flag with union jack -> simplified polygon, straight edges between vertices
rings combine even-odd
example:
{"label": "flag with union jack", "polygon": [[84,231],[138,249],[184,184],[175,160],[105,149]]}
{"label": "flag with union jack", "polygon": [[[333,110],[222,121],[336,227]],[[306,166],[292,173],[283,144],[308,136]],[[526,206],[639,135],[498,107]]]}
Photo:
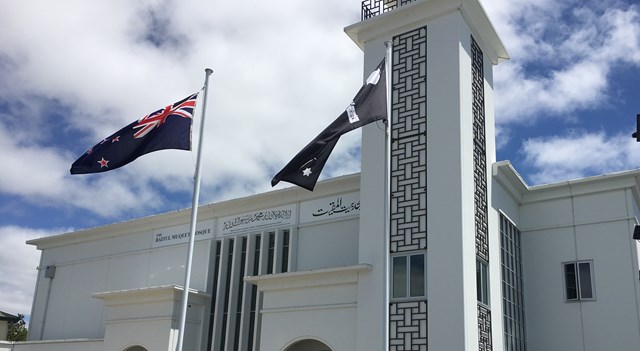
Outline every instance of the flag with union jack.
{"label": "flag with union jack", "polygon": [[71,165],[70,174],[80,174],[104,172],[118,168],[131,162],[142,155],[155,151],[167,149],[191,150],[191,133],[192,117],[198,92],[187,98],[147,115],[132,123],[104,139],[86,152]]}

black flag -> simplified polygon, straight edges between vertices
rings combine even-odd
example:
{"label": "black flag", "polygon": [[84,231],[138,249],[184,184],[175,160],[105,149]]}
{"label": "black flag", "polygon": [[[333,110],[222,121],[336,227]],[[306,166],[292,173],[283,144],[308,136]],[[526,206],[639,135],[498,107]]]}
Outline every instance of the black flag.
{"label": "black flag", "polygon": [[308,190],[313,191],[321,171],[341,135],[377,120],[383,120],[387,118],[386,86],[385,71],[385,60],[383,59],[376,69],[368,78],[351,103],[343,113],[295,156],[271,181],[273,187],[281,180],[295,184]]}

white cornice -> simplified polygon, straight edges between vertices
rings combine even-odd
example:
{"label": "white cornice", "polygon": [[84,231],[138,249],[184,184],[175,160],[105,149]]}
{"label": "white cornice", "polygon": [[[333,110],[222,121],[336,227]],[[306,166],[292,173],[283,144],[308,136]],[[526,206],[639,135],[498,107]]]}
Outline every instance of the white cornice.
{"label": "white cornice", "polygon": [[609,191],[624,189],[632,189],[633,193],[638,201],[640,198],[640,170],[632,170],[608,174],[577,179],[542,185],[528,186],[509,161],[502,161],[492,164],[493,178],[501,185],[518,204],[528,203],[566,197]]}
{"label": "white cornice", "polygon": [[[249,196],[200,206],[199,211],[198,221],[203,221],[221,217],[289,204],[312,199],[326,197],[359,190],[361,174],[357,173],[326,180],[319,182],[313,192],[294,186]],[[36,246],[40,250],[49,248],[99,240],[109,237],[114,237],[155,230],[155,229],[189,223],[191,212],[190,208],[174,211],[94,228],[82,229],[77,231],[26,241],[27,244]]]}
{"label": "white cornice", "polygon": [[[161,285],[163,286],[146,287],[135,289],[101,292],[92,294],[92,297],[104,300],[106,305],[111,305],[134,304],[145,303],[157,301],[174,300],[181,298],[184,289],[182,286],[174,285]],[[210,297],[210,295],[204,292],[193,289],[189,289],[189,299],[203,300]]]}
{"label": "white cornice", "polygon": [[343,284],[353,284],[357,283],[359,274],[363,272],[367,272],[371,270],[371,265],[367,264],[356,265],[322,269],[273,274],[257,276],[249,276],[244,278],[244,281],[256,285],[261,291],[274,290],[281,290]]}
{"label": "white cornice", "polygon": [[500,161],[493,164],[492,167],[493,179],[502,186],[505,190],[518,204],[522,203],[524,195],[529,191],[529,187],[522,178],[509,161]]}
{"label": "white cornice", "polygon": [[393,10],[349,26],[344,29],[347,35],[363,50],[365,42],[393,34],[400,30],[414,28],[418,25],[425,24],[434,19],[454,12],[459,11],[472,29],[480,37],[475,39],[480,42],[484,52],[495,65],[510,58],[506,49],[481,4],[476,0],[419,0],[401,6]]}

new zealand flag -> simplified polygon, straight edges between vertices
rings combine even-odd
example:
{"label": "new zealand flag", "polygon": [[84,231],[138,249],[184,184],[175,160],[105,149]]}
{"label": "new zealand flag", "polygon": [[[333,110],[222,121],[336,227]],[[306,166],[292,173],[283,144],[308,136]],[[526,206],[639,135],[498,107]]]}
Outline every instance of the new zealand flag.
{"label": "new zealand flag", "polygon": [[375,121],[387,119],[387,105],[386,98],[387,90],[385,78],[385,60],[383,59],[374,72],[371,73],[366,82],[358,92],[351,103],[343,113],[295,156],[271,181],[271,185],[275,186],[281,180],[295,184],[308,190],[313,191],[319,175],[341,135]]}
{"label": "new zealand flag", "polygon": [[166,149],[172,149],[191,150],[191,133],[192,117],[198,92],[180,101],[141,118],[106,138],[90,149],[72,164],[70,174],[80,174],[104,172],[118,168],[131,162],[142,155],[155,151]]}

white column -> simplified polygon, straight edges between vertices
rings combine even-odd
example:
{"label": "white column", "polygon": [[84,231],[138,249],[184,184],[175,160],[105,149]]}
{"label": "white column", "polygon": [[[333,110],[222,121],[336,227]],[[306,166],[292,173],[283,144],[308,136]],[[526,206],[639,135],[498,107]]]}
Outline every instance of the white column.
{"label": "white column", "polygon": [[473,155],[470,35],[467,25],[459,12],[455,12],[431,21],[428,27],[427,94],[427,177],[428,217],[427,253],[428,305],[428,349],[441,350],[472,350],[478,346],[477,305],[475,282],[475,245]]}
{"label": "white column", "polygon": [[[471,42],[472,33],[485,55],[485,108],[487,145],[487,167],[495,160],[491,63],[496,64],[508,55],[478,0],[430,0],[412,2],[392,11],[347,27],[345,31],[364,52],[364,70],[366,76],[384,56],[384,42],[398,35],[426,26],[427,30],[427,214],[427,252],[428,350],[478,350],[478,329],[475,269],[476,264],[474,211],[474,183]],[[359,262],[372,265],[371,271],[360,275],[358,285],[358,302],[357,351],[387,349],[383,333],[388,307],[384,302],[385,272],[384,263],[389,254],[384,241],[384,179],[385,171],[384,152],[385,140],[383,128],[374,124],[362,128],[361,198]],[[499,252],[492,251],[490,265],[492,274],[491,299],[493,307],[499,304]],[[492,311],[492,324],[501,323],[502,315]],[[494,333],[493,340],[495,346],[503,345],[497,340],[502,337]],[[490,232],[498,230],[492,218]],[[496,234],[490,234],[490,240],[495,241]],[[490,241],[491,249],[495,251],[495,243]]]}

